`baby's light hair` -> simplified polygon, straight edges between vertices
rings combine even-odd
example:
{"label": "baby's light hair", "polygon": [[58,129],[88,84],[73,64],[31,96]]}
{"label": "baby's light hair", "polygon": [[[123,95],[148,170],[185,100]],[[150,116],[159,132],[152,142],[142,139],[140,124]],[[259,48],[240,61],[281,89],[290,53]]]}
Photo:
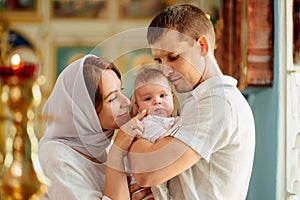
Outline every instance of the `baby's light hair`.
{"label": "baby's light hair", "polygon": [[139,70],[137,75],[135,79],[134,86],[134,92],[137,88],[139,83],[140,84],[145,84],[158,78],[161,78],[166,79],[166,78],[162,72],[159,68],[159,66],[154,64],[144,64]]}

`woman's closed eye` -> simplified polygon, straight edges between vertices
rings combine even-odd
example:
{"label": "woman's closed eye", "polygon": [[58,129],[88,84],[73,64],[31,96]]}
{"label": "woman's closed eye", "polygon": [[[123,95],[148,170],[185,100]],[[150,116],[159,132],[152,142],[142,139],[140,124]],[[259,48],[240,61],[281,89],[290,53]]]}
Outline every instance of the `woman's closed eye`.
{"label": "woman's closed eye", "polygon": [[117,99],[117,95],[112,95],[109,100],[108,102],[110,103]]}
{"label": "woman's closed eye", "polygon": [[119,97],[117,96],[120,96],[124,89],[125,88],[120,88],[119,92],[118,90],[114,91],[115,92],[111,94],[108,101],[110,103],[114,101]]}

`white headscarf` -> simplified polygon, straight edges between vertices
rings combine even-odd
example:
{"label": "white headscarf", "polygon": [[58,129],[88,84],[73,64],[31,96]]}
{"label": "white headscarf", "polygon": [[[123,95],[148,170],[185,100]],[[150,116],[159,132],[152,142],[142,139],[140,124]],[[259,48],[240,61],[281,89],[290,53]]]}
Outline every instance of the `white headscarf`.
{"label": "white headscarf", "polygon": [[47,141],[59,141],[84,154],[90,157],[95,158],[102,163],[106,161],[106,153],[105,149],[110,143],[111,138],[113,134],[113,130],[109,131],[103,131],[100,123],[93,103],[90,97],[84,80],[83,69],[83,64],[86,58],[92,56],[92,57],[97,57],[93,55],[86,55],[86,56],[72,63],[63,70],[59,76],[52,92],[44,106],[43,114],[46,118],[46,129],[44,135],[39,143],[41,144]]}

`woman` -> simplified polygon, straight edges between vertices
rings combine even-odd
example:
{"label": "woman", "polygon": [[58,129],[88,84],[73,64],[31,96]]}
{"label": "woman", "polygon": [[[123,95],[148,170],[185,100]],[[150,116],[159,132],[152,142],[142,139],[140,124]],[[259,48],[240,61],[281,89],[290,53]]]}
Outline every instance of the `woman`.
{"label": "woman", "polygon": [[[142,118],[144,114],[139,115],[128,122],[128,108],[130,101],[122,94],[121,89],[120,73],[116,67],[111,63],[101,58],[92,55],[88,55],[70,64],[59,76],[52,92],[44,106],[43,114],[46,118],[46,127],[44,135],[41,139],[39,146],[39,153],[40,161],[45,173],[52,183],[43,199],[102,199],[104,190],[107,153],[107,148],[109,145],[115,129],[123,125],[116,138],[112,150],[117,149],[121,149],[127,151],[136,134],[138,134],[144,129],[138,119]],[[108,168],[108,181],[105,189],[108,195],[113,198],[112,188],[114,181],[127,186],[121,190],[124,199],[129,199],[129,192],[126,177],[124,172],[119,172],[113,168]],[[113,150],[111,154],[114,160],[123,159],[122,155],[115,155]],[[130,130],[131,135],[128,135],[123,131]]]}

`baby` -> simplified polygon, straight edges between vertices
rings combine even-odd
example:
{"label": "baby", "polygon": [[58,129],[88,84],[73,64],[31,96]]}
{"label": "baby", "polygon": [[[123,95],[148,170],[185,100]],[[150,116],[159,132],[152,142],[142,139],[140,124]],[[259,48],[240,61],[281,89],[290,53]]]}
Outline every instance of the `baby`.
{"label": "baby", "polygon": [[135,116],[139,112],[143,110],[147,110],[147,116],[142,119],[142,121],[144,124],[144,131],[141,137],[142,137],[152,142],[154,142],[158,139],[165,136],[171,132],[169,131],[173,126],[176,120],[172,115],[174,108],[174,96],[172,92],[171,88],[166,78],[159,69],[153,68],[147,65],[142,67],[140,72],[137,76],[134,85],[135,90],[133,94],[132,101],[131,111],[130,112],[131,116]]}
{"label": "baby", "polygon": [[[130,112],[131,116],[135,116],[139,112],[147,109],[147,116],[142,119],[144,126],[144,131],[141,137],[153,143],[163,137],[171,134],[175,123],[178,121],[178,117],[172,117],[175,102],[174,95],[167,79],[159,69],[146,65],[144,65],[141,69],[137,76],[135,80],[134,87],[134,92],[132,98],[132,103]],[[166,183],[151,188],[153,195],[154,199],[170,199],[167,188]]]}

